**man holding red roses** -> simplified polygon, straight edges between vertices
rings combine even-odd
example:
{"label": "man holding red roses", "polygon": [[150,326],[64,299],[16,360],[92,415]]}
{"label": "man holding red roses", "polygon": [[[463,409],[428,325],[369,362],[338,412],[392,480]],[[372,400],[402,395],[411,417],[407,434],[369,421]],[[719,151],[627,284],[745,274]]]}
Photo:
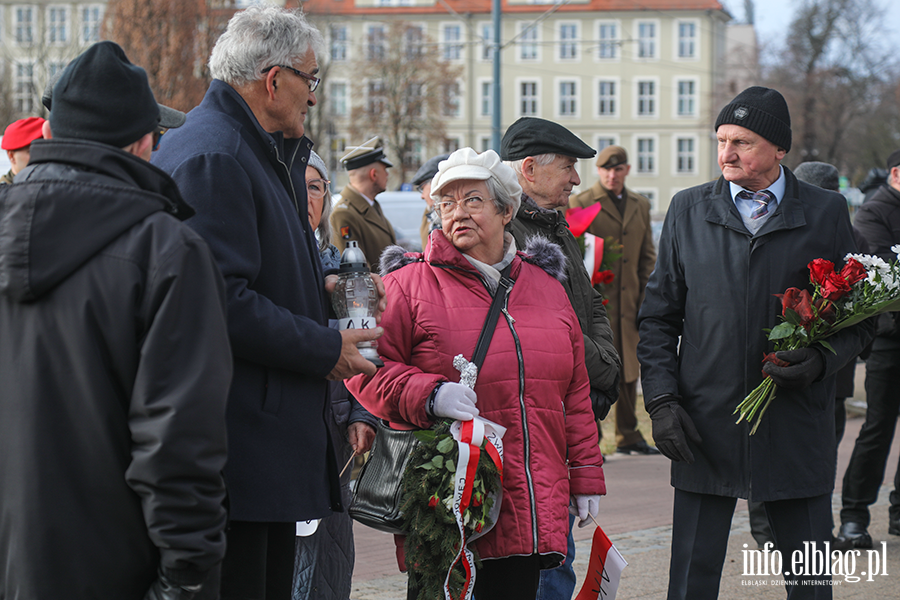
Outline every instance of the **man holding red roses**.
{"label": "man holding red roses", "polygon": [[[784,97],[776,90],[751,86],[724,107],[717,118],[718,160],[722,178],[681,192],[672,199],[662,232],[656,268],[650,278],[639,315],[640,340],[637,351],[642,370],[642,385],[657,447],[673,461],[671,481],[675,491],[673,536],[668,599],[716,599],[737,497],[763,502],[778,548],[784,557],[811,541],[821,550],[830,538],[831,497],[835,473],[834,374],[870,340],[872,327],[865,323],[850,327],[828,338],[834,353],[819,345],[775,354],[779,362],[760,362],[772,349],[762,329],[775,327],[783,302],[775,295],[791,288],[809,290],[808,264],[817,257],[842,265],[845,255],[856,250],[845,200],[840,195],[799,181],[781,162],[791,146],[790,116]],[[764,369],[779,389],[755,435],[750,436],[747,421],[735,425],[734,408],[762,381]],[[805,579],[822,580],[830,577],[784,575],[798,585],[787,585],[788,598],[832,598],[830,585],[803,585]],[[788,302],[802,302],[800,291]]]}

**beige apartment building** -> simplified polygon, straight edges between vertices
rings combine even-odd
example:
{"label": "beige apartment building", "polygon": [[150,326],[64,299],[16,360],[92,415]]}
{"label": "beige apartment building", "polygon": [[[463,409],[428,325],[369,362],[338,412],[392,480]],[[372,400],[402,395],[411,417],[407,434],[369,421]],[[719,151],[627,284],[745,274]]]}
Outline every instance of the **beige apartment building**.
{"label": "beige apartment building", "polygon": [[[656,213],[664,212],[673,193],[718,176],[712,125],[725,95],[725,49],[730,16],[716,0],[642,0],[638,2],[606,0],[574,0],[556,3],[537,0],[503,0],[501,34],[501,130],[525,115],[559,121],[596,149],[613,143],[626,147],[632,167],[627,186],[651,198]],[[424,39],[439,45],[443,59],[460,67],[461,77],[448,88],[458,95],[445,115],[446,139],[441,147],[414,147],[412,162],[420,162],[432,155],[468,145],[480,151],[491,147],[493,96],[493,29],[490,0],[308,0],[303,7],[326,36],[328,55],[321,58],[325,102],[318,108],[329,121],[325,140],[315,140],[319,148],[336,155],[352,142],[346,132],[353,103],[365,102],[368,82],[355,80],[351,74],[354,61],[366,60],[394,20],[402,20],[420,29]],[[581,163],[582,188],[591,185],[597,176],[592,160]]]}

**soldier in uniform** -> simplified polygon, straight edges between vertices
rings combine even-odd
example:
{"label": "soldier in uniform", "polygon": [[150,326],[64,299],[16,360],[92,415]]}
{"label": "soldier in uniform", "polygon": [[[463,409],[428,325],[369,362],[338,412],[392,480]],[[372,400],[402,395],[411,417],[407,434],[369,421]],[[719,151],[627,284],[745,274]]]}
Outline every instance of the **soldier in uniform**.
{"label": "soldier in uniform", "polygon": [[357,241],[372,270],[377,272],[381,253],[387,247],[397,243],[393,227],[383,213],[380,205],[375,199],[376,195],[386,190],[388,177],[387,169],[394,165],[387,159],[377,137],[373,138],[352,150],[340,160],[348,172],[350,183],[344,187],[336,201],[331,218],[334,245],[343,252],[347,242],[351,240]]}

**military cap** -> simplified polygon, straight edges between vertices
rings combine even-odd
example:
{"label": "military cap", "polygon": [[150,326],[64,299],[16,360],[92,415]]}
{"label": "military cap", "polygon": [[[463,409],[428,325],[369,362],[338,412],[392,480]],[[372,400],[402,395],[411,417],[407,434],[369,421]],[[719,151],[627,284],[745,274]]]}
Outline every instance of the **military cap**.
{"label": "military cap", "polygon": [[358,146],[354,147],[340,159],[346,170],[350,171],[361,168],[376,162],[381,162],[387,167],[393,167],[393,163],[388,160],[385,155],[379,139],[375,137]]}
{"label": "military cap", "polygon": [[604,148],[599,154],[596,162],[596,166],[606,169],[611,169],[617,166],[628,164],[628,159],[626,150],[620,146],[611,145]]}
{"label": "military cap", "polygon": [[522,117],[509,127],[501,141],[500,155],[502,160],[509,161],[519,160],[529,156],[536,156],[544,154],[555,154],[582,159],[593,157],[597,152],[585,143],[568,129],[554,122],[543,119],[530,117]]}
{"label": "military cap", "polygon": [[445,153],[440,155],[435,156],[427,160],[416,172],[411,182],[413,186],[419,186],[431,180],[438,171],[438,166],[440,162],[449,158],[450,154]]}

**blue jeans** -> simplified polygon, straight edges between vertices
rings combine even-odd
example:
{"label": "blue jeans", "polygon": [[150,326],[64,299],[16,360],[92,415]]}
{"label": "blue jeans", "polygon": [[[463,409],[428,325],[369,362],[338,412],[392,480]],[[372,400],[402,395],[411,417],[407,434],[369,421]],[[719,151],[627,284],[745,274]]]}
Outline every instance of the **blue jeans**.
{"label": "blue jeans", "polygon": [[540,580],[536,600],[571,600],[574,594],[576,583],[576,578],[572,564],[575,557],[575,545],[572,532],[575,516],[569,515],[569,526],[567,556],[563,565],[553,569],[541,571]]}

